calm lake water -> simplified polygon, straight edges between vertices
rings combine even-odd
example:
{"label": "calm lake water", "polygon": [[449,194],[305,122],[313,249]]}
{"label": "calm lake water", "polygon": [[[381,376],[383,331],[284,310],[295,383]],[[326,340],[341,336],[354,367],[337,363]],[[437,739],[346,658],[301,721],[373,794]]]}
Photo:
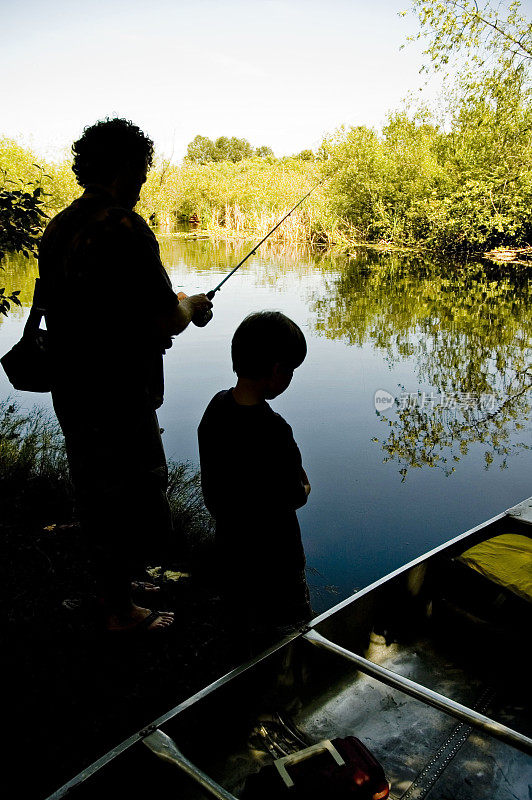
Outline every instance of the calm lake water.
{"label": "calm lake water", "polygon": [[[230,337],[245,315],[259,309],[281,309],[305,330],[309,353],[286,393],[271,403],[292,425],[313,488],[307,506],[299,512],[315,609],[320,611],[404,563],[532,494],[532,357],[532,283],[524,267],[502,272],[473,263],[461,268],[398,254],[378,254],[362,249],[346,258],[312,254],[304,249],[265,248],[247,262],[216,297],[214,319],[204,330],[190,326],[165,356],[166,398],[159,415],[168,457],[197,462],[196,427],[212,394],[235,384],[230,361]],[[162,255],[175,289],[191,293],[210,290],[254,244],[161,238]],[[30,301],[36,263],[13,258],[6,263],[6,287],[22,289],[23,306],[0,324],[0,352],[4,352],[19,338]],[[12,392],[3,372],[0,376],[0,398],[15,396],[25,408],[37,404],[51,407],[49,396]]]}

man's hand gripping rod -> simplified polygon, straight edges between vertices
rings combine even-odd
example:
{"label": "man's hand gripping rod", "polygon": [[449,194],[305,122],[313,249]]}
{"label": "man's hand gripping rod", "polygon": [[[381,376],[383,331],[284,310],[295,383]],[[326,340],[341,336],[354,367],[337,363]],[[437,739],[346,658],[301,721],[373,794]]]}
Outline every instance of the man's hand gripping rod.
{"label": "man's hand gripping rod", "polygon": [[[207,298],[212,301],[216,293],[220,290],[223,285],[258,249],[269,237],[310,195],[314,190],[331,176],[327,176],[326,178],[322,178],[316,185],[312,187],[310,191],[293,206],[290,210],[264,237],[223,279],[215,288],[206,293]],[[192,320],[196,326],[203,327],[209,322],[213,315],[210,309],[206,313],[200,317],[196,317]]]}

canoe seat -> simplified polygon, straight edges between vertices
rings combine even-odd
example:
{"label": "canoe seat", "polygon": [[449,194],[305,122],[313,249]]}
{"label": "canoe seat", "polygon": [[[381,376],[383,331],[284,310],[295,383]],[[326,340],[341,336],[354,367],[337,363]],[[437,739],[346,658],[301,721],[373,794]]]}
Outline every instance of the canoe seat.
{"label": "canoe seat", "polygon": [[457,560],[472,568],[491,581],[532,603],[532,539],[522,535],[509,533],[497,536],[480,543],[464,552]]}

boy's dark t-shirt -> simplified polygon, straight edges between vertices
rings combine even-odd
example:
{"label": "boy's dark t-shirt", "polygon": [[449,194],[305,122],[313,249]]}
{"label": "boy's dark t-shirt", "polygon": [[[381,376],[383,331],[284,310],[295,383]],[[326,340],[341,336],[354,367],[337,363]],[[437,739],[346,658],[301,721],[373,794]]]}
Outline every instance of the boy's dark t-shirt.
{"label": "boy's dark t-shirt", "polygon": [[209,403],[198,429],[203,494],[207,508],[216,520],[217,571],[223,589],[257,605],[262,602],[273,611],[276,606],[281,613],[284,606],[304,605],[308,601],[304,581],[305,558],[296,512],[307,500],[302,478],[301,455],[288,423],[265,402],[251,406],[237,404],[230,389],[218,393]]}

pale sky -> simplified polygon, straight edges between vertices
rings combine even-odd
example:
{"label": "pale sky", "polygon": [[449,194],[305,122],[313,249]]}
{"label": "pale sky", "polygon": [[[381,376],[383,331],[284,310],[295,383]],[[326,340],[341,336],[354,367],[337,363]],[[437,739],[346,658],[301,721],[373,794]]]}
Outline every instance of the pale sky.
{"label": "pale sky", "polygon": [[414,44],[399,50],[407,35],[416,32],[413,17],[400,18],[397,12],[408,9],[410,0],[157,0],[93,0],[84,4],[76,0],[0,0],[0,135],[21,139],[43,156],[55,157],[79,136],[84,126],[106,116],[123,116],[134,121],[153,138],[159,151],[180,161],[188,143],[197,133],[214,138],[221,135],[245,137],[255,146],[266,144],[279,156],[318,146],[323,134],[343,125],[364,124],[381,127],[388,111],[399,107],[403,97],[420,86],[421,46]]}

